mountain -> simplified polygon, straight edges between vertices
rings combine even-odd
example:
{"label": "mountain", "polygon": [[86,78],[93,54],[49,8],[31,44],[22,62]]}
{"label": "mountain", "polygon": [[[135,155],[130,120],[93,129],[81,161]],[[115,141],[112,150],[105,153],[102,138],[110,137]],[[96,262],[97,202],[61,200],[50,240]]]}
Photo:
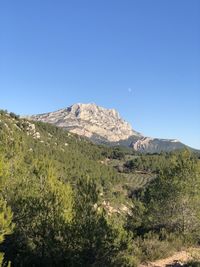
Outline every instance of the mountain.
{"label": "mountain", "polygon": [[121,118],[118,112],[114,109],[108,109],[98,106],[95,104],[83,104],[79,103],[71,106],[67,108],[58,110],[58,111],[42,114],[30,116],[29,119],[36,121],[39,121],[52,124],[65,129],[70,132],[86,137],[98,144],[119,145],[131,147],[136,151],[148,153],[152,153],[169,152],[175,150],[180,149],[188,147],[175,139],[163,139],[146,137],[134,130],[130,124]]}
{"label": "mountain", "polygon": [[31,116],[31,119],[38,121],[47,122],[63,128],[73,133],[87,137],[93,140],[104,140],[108,142],[118,142],[122,140],[127,140],[129,137],[134,136],[140,137],[141,135],[132,129],[131,125],[122,119],[117,111],[113,109],[107,109],[98,106],[94,104],[75,104],[70,107],[53,112],[48,113],[39,115]]}

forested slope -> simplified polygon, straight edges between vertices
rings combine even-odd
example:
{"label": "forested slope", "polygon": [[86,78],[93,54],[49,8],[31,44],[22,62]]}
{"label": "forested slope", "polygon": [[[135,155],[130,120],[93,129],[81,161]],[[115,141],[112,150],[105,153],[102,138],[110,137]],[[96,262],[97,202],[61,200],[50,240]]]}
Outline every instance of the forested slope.
{"label": "forested slope", "polygon": [[185,246],[198,245],[200,238],[200,213],[199,204],[200,186],[199,163],[198,155],[193,154],[187,150],[157,155],[142,155],[126,148],[119,148],[94,145],[86,139],[67,132],[52,125],[20,119],[16,114],[0,111],[0,261],[3,266],[55,266],[136,266],[140,261],[153,260],[159,258]]}

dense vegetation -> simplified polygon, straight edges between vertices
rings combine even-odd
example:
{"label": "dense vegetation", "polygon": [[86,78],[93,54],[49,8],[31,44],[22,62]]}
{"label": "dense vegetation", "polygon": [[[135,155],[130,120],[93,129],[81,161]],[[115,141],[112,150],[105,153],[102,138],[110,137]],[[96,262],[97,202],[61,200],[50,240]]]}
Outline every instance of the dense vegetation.
{"label": "dense vegetation", "polygon": [[197,245],[200,240],[200,169],[198,157],[187,150],[159,155],[139,155],[128,149],[114,148],[94,145],[85,139],[69,133],[48,124],[30,122],[25,119],[21,119],[14,114],[1,111],[0,116],[0,265],[5,266],[131,266],[136,266],[139,262],[156,259],[184,246]]}

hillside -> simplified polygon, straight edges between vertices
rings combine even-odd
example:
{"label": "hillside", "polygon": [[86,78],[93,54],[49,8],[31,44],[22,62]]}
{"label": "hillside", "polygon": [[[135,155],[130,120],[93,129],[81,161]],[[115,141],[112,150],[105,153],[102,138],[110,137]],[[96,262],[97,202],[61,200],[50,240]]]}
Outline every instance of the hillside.
{"label": "hillside", "polygon": [[[40,159],[47,158],[56,169],[58,175],[62,180],[73,184],[79,177],[88,176],[95,179],[103,196],[103,200],[116,207],[115,203],[119,204],[119,201],[123,205],[129,202],[128,195],[129,193],[127,189],[123,189],[125,186],[131,190],[137,189],[137,188],[146,184],[150,179],[148,174],[141,174],[135,173],[129,174],[118,171],[117,164],[122,165],[126,162],[125,158],[133,158],[131,149],[115,148],[94,144],[87,139],[76,134],[68,132],[63,129],[47,123],[38,122],[20,118],[12,113],[6,113],[2,111],[0,117],[1,136],[0,137],[1,150],[8,155],[12,156],[18,160],[18,149],[20,149],[21,157],[20,162],[24,161],[25,166],[33,164],[34,160],[38,158]],[[153,173],[149,176],[153,177]]]}
{"label": "hillside", "polygon": [[21,118],[13,113],[7,113],[1,110],[0,119],[0,125],[1,129],[0,142],[2,152],[18,161],[18,151],[20,148],[20,162],[30,167],[36,159],[42,160],[47,158],[56,169],[59,179],[72,184],[80,177],[88,176],[95,179],[102,196],[102,202],[108,209],[117,212],[121,210],[123,215],[123,210],[125,205],[127,210],[130,205],[130,197],[134,192],[148,184],[151,180],[155,178],[160,166],[168,166],[168,158],[170,158],[170,154],[152,155],[143,155],[125,146],[116,146],[98,145],[83,136],[69,132],[65,128],[54,126],[54,124],[29,120],[25,118]]}
{"label": "hillside", "polygon": [[157,154],[142,154],[128,147],[97,145],[86,138],[51,124],[21,118],[13,113],[0,111],[0,265],[5,266],[44,266],[52,267],[69,266],[108,267],[121,266],[134,267],[142,263],[170,256],[176,251],[192,245],[196,246],[199,242],[199,235],[200,223],[199,218],[200,168],[198,156],[187,150]]}

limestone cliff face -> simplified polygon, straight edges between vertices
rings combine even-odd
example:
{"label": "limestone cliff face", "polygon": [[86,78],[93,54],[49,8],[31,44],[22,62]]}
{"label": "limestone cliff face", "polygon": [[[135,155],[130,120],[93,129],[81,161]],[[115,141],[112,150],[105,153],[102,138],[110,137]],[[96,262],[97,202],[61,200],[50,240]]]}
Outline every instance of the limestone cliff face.
{"label": "limestone cliff face", "polygon": [[113,109],[107,109],[98,106],[94,104],[75,104],[70,107],[53,112],[39,115],[32,116],[31,119],[51,123],[59,127],[64,128],[73,133],[91,138],[94,136],[98,136],[109,142],[117,142],[121,140],[125,140],[132,136],[140,136],[140,134],[133,130],[130,124],[122,119],[117,111]]}

